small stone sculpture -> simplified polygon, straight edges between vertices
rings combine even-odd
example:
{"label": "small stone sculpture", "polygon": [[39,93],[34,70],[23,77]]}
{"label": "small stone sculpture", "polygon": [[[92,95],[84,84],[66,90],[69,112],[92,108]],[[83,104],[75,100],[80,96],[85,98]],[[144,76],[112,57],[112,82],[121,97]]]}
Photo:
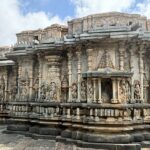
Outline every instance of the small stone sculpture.
{"label": "small stone sculpture", "polygon": [[71,89],[72,99],[77,99],[77,84],[75,83],[73,83]]}
{"label": "small stone sculpture", "polygon": [[139,100],[141,98],[140,89],[141,91],[140,86],[140,82],[138,81],[135,82],[134,91],[134,99]]}
{"label": "small stone sculpture", "polygon": [[85,100],[86,99],[87,91],[86,81],[82,81],[81,84],[81,99]]}

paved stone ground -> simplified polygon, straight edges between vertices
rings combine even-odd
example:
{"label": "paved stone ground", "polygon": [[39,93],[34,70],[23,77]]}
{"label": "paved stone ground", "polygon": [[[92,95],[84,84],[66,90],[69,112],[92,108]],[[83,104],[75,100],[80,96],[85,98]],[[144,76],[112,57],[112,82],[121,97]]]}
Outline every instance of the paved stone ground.
{"label": "paved stone ground", "polygon": [[[29,137],[24,137],[26,136],[15,134],[4,134],[1,132],[7,128],[4,126],[0,126],[0,150],[93,150],[91,149],[83,148],[81,149],[73,146],[67,146],[63,144],[59,144],[54,141],[50,140],[42,139],[35,140]],[[141,150],[150,150],[150,148],[144,148]]]}

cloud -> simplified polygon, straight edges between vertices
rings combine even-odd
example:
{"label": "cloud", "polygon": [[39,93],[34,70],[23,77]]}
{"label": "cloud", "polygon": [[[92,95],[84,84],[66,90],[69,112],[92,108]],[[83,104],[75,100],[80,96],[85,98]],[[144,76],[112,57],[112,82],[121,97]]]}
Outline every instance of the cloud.
{"label": "cloud", "polygon": [[42,28],[43,28],[50,25],[54,23],[63,23],[67,20],[62,20],[58,17],[60,16],[54,16],[51,14],[47,14],[44,12],[43,11],[30,13],[30,12],[24,15],[20,9],[22,4],[21,4],[19,0],[1,0],[0,3],[0,46],[14,44],[16,41],[16,36],[15,34],[23,30]]}
{"label": "cloud", "polygon": [[148,17],[149,19],[150,17],[150,0],[144,0],[136,4],[135,9],[133,12],[136,13],[138,13]]}
{"label": "cloud", "polygon": [[129,10],[135,2],[135,0],[71,0],[71,2],[75,5],[75,9],[76,17],[80,17],[95,13],[105,12],[116,11],[129,11]]}

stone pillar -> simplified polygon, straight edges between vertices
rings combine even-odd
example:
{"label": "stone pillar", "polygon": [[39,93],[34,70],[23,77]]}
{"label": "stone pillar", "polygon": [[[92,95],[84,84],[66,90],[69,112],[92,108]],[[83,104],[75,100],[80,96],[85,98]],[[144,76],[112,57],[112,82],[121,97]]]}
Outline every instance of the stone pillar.
{"label": "stone pillar", "polygon": [[68,76],[69,80],[68,78],[69,82],[69,88],[68,95],[69,93],[68,98],[68,102],[71,102],[72,98],[71,93],[72,79],[72,53],[70,52],[68,52],[68,74],[69,78]]}
{"label": "stone pillar", "polygon": [[92,71],[92,55],[93,49],[87,49],[86,52],[87,50],[88,63],[88,71]]}
{"label": "stone pillar", "polygon": [[87,78],[87,103],[92,103],[92,101],[91,100],[93,99],[93,95],[91,99],[91,97],[90,98],[91,94],[90,92],[91,92],[90,88],[92,88],[93,90],[92,84],[92,80],[89,78]]}
{"label": "stone pillar", "polygon": [[[31,62],[30,66],[31,64],[30,68],[29,73],[29,82],[30,80],[29,85],[30,83],[29,88],[29,99],[33,98],[32,97],[33,92],[32,94],[33,90],[33,60],[30,60]],[[31,59],[32,59],[32,58],[31,57]]]}
{"label": "stone pillar", "polygon": [[[130,54],[130,66],[131,72],[135,73],[134,72],[134,60],[133,62],[134,58],[134,49],[135,45],[132,49],[131,47]],[[134,80],[132,76],[131,79],[131,101],[134,101]]]}
{"label": "stone pillar", "polygon": [[120,78],[118,78],[117,81],[117,94],[118,102],[121,103],[120,98],[119,94],[120,96]]}
{"label": "stone pillar", "polygon": [[121,43],[119,49],[119,68],[122,72],[124,69],[124,58],[125,48],[125,44],[123,43]]}
{"label": "stone pillar", "polygon": [[42,79],[42,75],[43,69],[42,71],[43,67],[43,62],[41,57],[39,53],[38,57],[39,67],[39,81],[38,94],[38,98],[42,97],[41,96],[41,91]]}
{"label": "stone pillar", "polygon": [[140,48],[139,57],[139,69],[140,77],[141,91],[141,99],[143,102],[144,97],[143,96],[144,87],[143,89],[143,75],[144,71],[143,68],[144,70],[143,61],[143,51],[144,47],[143,44]]}
{"label": "stone pillar", "polygon": [[17,93],[20,97],[20,80],[22,69],[21,64],[22,63],[18,62],[18,84],[17,87],[18,85],[17,91]]}
{"label": "stone pillar", "polygon": [[5,66],[5,75],[4,76],[5,86],[4,93],[5,91],[4,95],[4,99],[2,100],[6,101],[7,100],[8,88],[8,73],[7,66]]}
{"label": "stone pillar", "polygon": [[118,101],[116,97],[116,79],[113,78],[112,81],[113,94],[113,95],[111,103],[118,103]]}
{"label": "stone pillar", "polygon": [[80,118],[80,108],[76,108],[76,119],[79,120]]}
{"label": "stone pillar", "polygon": [[93,78],[93,84],[94,88],[93,86],[94,91],[94,95],[93,102],[96,103],[96,78]]}
{"label": "stone pillar", "polygon": [[102,103],[102,99],[101,95],[102,97],[101,92],[101,78],[99,78],[98,81],[98,88],[99,94],[98,103]]}
{"label": "stone pillar", "polygon": [[76,52],[77,57],[78,61],[78,95],[77,102],[80,102],[81,101],[81,97],[80,93],[81,89],[81,51],[80,50]]}
{"label": "stone pillar", "polygon": [[66,114],[67,119],[70,119],[71,117],[70,112],[70,108],[67,108],[67,116]]}

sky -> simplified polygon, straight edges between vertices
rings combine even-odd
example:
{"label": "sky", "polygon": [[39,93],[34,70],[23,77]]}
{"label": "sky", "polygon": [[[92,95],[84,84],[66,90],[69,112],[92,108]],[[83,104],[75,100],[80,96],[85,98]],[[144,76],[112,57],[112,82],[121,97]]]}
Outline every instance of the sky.
{"label": "sky", "polygon": [[67,21],[68,21],[74,18],[81,17],[91,14],[106,12],[116,11],[130,13],[135,13],[143,15],[150,19],[150,0],[0,0],[0,46],[8,46],[12,45],[16,43],[16,33],[18,33],[24,30],[44,28],[54,23],[65,24],[67,25]]}

